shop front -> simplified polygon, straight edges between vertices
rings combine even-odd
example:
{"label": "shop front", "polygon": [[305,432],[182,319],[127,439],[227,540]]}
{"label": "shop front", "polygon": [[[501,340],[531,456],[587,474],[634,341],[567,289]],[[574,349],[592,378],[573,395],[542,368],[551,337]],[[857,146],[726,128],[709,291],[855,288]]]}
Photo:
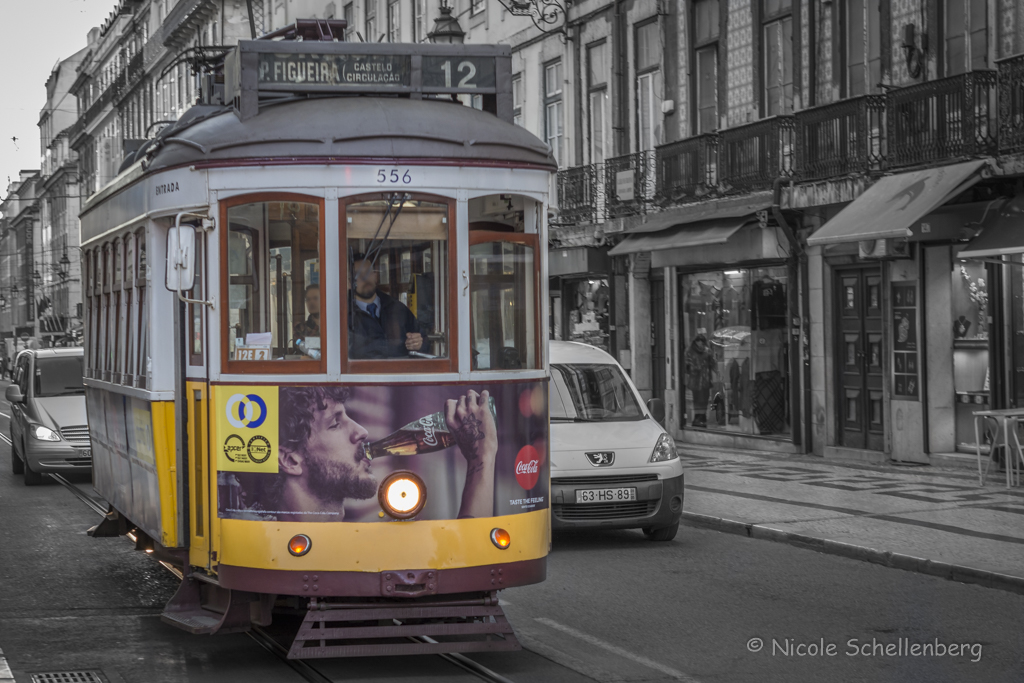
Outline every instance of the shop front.
{"label": "shop front", "polygon": [[[833,386],[817,396],[814,409],[821,411],[824,425],[814,451],[837,458],[933,464],[958,460],[964,463],[975,454],[974,411],[1005,407],[1015,380],[1010,350],[1015,338],[1003,321],[1013,307],[1014,291],[1024,291],[1024,274],[972,246],[977,240],[1003,230],[997,224],[1007,201],[994,188],[979,185],[985,163],[981,161],[884,177],[809,237],[811,268],[820,268],[824,290],[819,309],[810,314],[826,323],[811,356],[823,364],[821,375]],[[1024,305],[1016,298],[1016,305],[1024,334]],[[1013,290],[1014,276],[1021,283]]]}
{"label": "shop front", "polygon": [[594,247],[553,248],[549,253],[550,297],[550,333],[552,339],[587,343],[612,354],[613,275],[607,249]]}
{"label": "shop front", "polygon": [[630,236],[610,252],[614,255],[650,252],[652,272],[661,271],[671,288],[670,358],[664,364],[668,428],[682,441],[710,445],[794,452],[800,450],[800,400],[802,383],[799,344],[801,336],[796,267],[781,231],[750,215],[674,226],[669,230]]}

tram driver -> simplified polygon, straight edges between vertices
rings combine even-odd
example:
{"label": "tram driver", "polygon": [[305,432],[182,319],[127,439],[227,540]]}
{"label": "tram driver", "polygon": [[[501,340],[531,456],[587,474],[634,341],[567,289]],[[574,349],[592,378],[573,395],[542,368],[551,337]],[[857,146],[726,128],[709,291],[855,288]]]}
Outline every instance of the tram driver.
{"label": "tram driver", "polygon": [[[345,405],[350,396],[349,388],[336,386],[281,386],[280,391],[280,422],[279,473],[252,473],[237,476],[244,490],[246,510],[258,519],[284,521],[344,521],[346,499],[370,499],[377,494],[378,482],[371,470],[371,462],[365,457],[363,446],[369,437],[368,431],[348,413]],[[457,445],[467,462],[466,475],[458,517],[463,519],[493,516],[494,474],[498,443],[495,419],[488,408],[488,394],[469,390],[457,400],[451,399],[444,403],[445,417]]]}
{"label": "tram driver", "polygon": [[349,357],[355,359],[401,358],[409,356],[411,352],[420,352],[426,339],[416,317],[405,304],[378,289],[378,275],[372,263],[361,255],[357,255],[352,266],[353,285],[350,292]]}

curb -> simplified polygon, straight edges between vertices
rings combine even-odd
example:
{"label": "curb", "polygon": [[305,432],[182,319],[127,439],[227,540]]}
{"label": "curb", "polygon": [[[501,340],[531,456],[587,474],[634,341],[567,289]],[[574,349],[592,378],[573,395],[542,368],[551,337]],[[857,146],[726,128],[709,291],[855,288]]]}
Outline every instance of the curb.
{"label": "curb", "polygon": [[958,565],[940,562],[889,551],[884,551],[837,541],[789,532],[761,525],[684,511],[680,521],[687,526],[741,535],[756,539],[779,542],[814,551],[960,582],[978,585],[1024,595],[1024,578]]}

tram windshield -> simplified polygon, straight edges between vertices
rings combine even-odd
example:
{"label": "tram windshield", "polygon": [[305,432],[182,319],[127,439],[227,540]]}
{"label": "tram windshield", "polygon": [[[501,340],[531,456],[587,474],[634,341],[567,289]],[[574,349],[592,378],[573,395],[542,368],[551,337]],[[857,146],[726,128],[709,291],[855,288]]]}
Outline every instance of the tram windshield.
{"label": "tram windshield", "polygon": [[71,356],[69,357],[43,358],[36,358],[34,395],[39,398],[81,394],[85,394],[85,388],[83,384],[83,356]]}
{"label": "tram windshield", "polygon": [[319,204],[300,202],[270,201],[250,203],[228,208],[228,263],[229,277],[228,290],[229,358],[236,360],[319,360],[321,346],[322,298],[320,294],[320,258],[321,214]]}
{"label": "tram windshield", "polygon": [[449,353],[448,278],[448,206],[440,203],[393,198],[352,204],[346,206],[346,224],[349,285],[348,322],[348,350],[350,359],[426,359],[447,358]]}

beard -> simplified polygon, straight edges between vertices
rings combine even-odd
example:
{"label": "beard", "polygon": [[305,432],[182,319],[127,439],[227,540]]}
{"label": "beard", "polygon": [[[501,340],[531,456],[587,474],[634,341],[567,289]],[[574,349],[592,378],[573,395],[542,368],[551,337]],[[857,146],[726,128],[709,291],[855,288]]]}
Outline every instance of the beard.
{"label": "beard", "polygon": [[372,474],[360,472],[358,465],[334,461],[330,461],[307,455],[306,459],[310,472],[309,485],[312,493],[325,502],[343,503],[347,498],[368,499],[376,495],[378,483]]}

